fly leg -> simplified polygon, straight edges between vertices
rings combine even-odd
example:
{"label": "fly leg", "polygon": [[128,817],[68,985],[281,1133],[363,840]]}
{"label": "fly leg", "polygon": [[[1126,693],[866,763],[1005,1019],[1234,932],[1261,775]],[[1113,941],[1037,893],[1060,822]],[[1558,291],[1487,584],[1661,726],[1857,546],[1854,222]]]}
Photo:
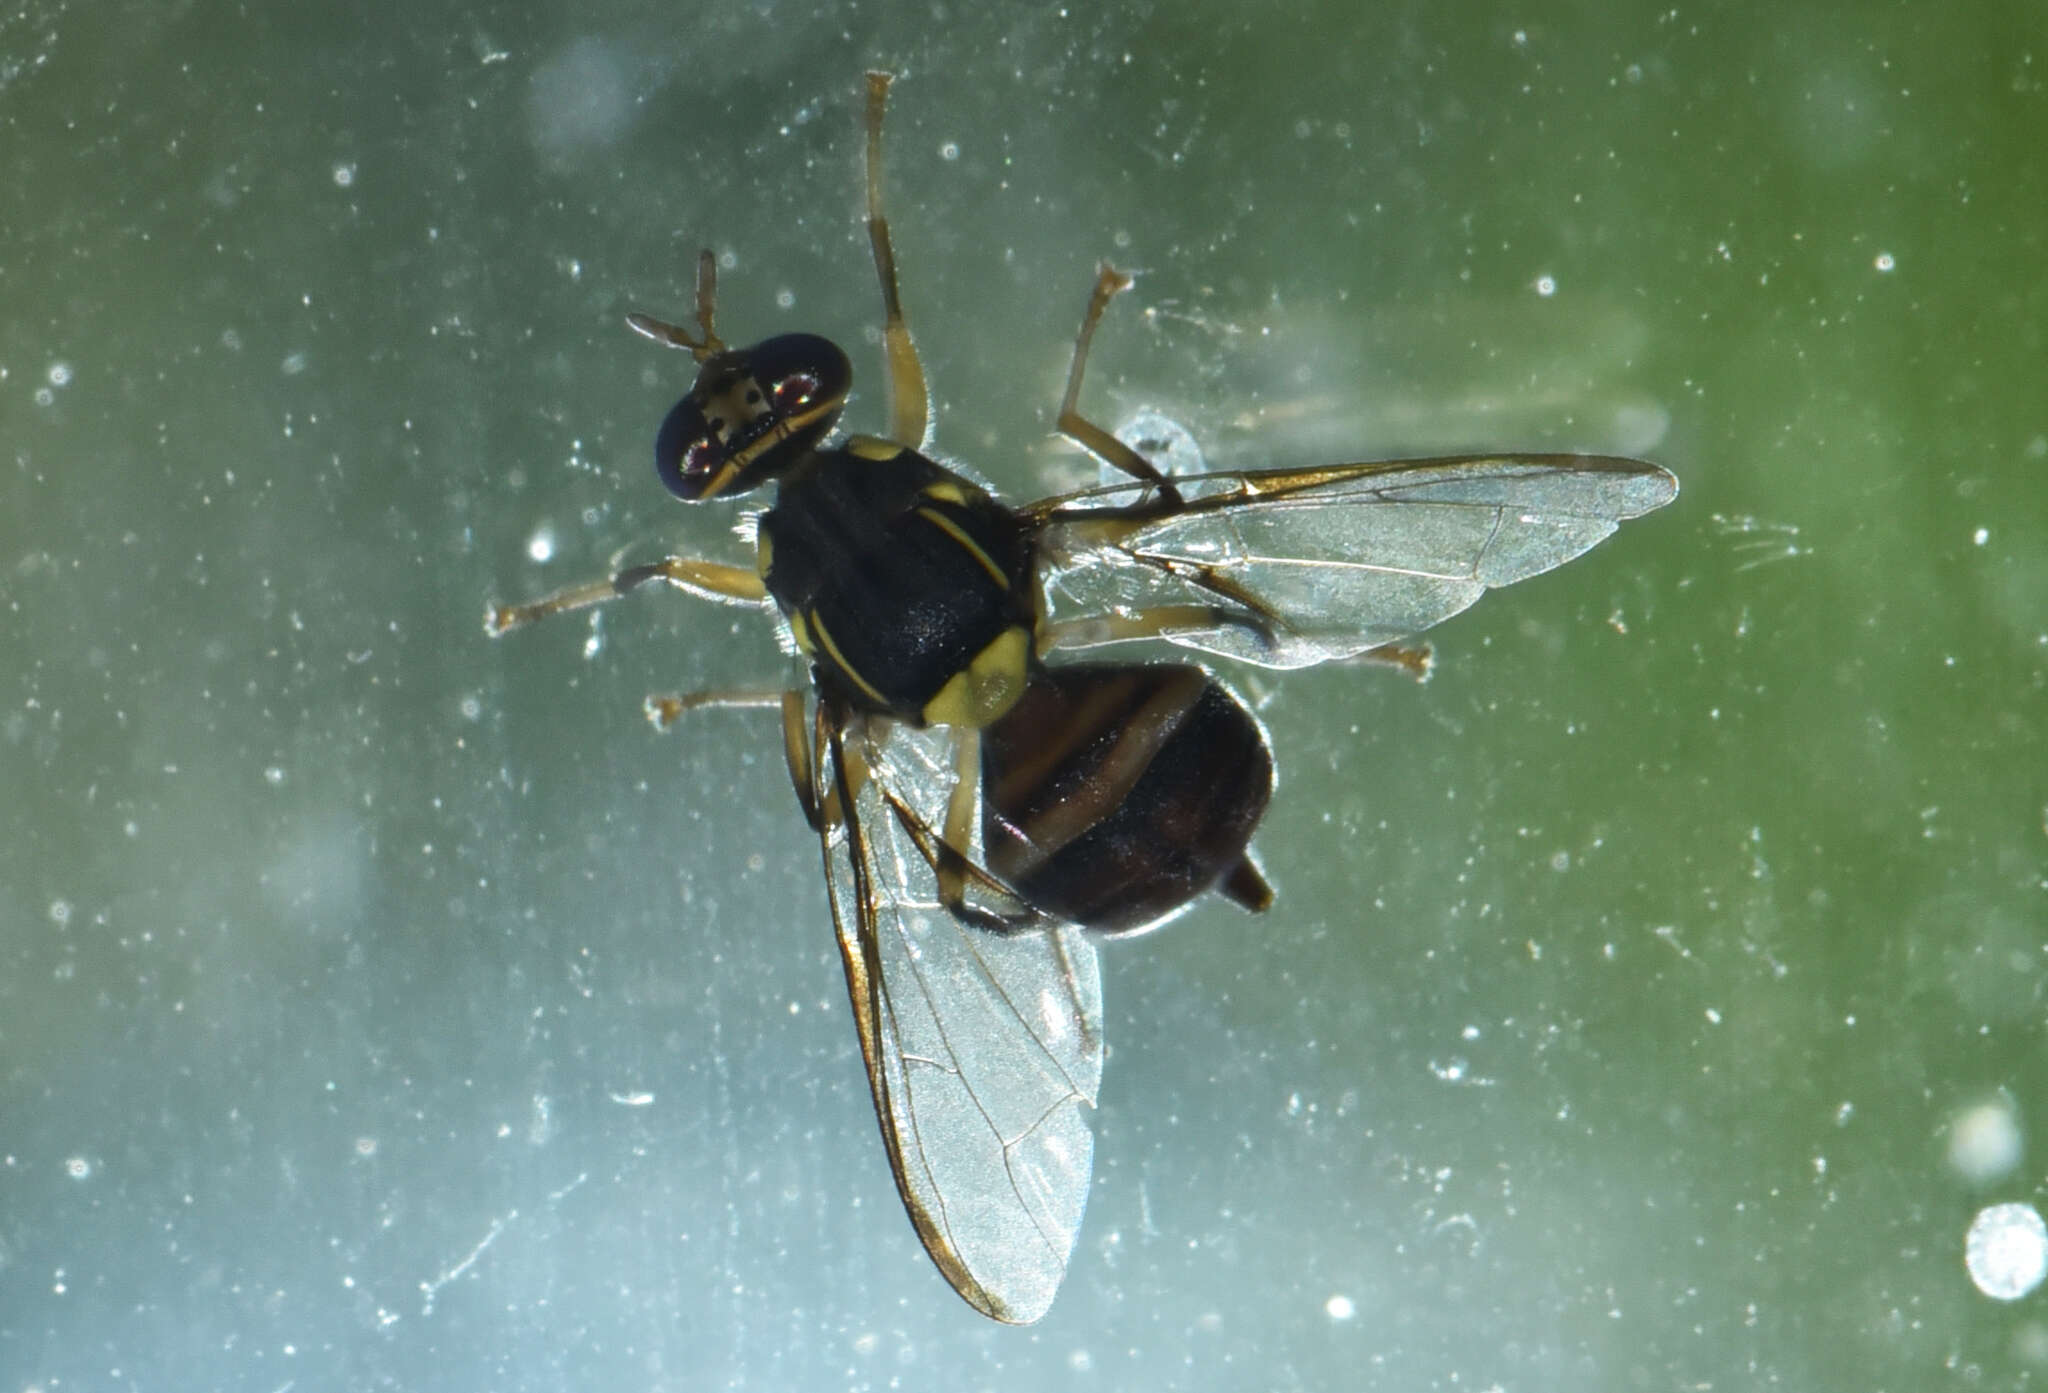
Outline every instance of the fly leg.
{"label": "fly leg", "polygon": [[1104,262],[1099,265],[1097,277],[1077,338],[1068,381],[1057,422],[1058,430],[1109,465],[1139,480],[1156,486],[1167,503],[1177,505],[1181,499],[1178,490],[1146,457],[1079,413],[1078,402],[1086,360],[1097,324],[1110,300],[1133,284],[1132,278]]}
{"label": "fly leg", "polygon": [[1432,674],[1434,660],[1432,647],[1427,643],[1411,644],[1391,643],[1358,653],[1347,661],[1355,664],[1390,666],[1409,675],[1418,683],[1427,682]]}
{"label": "fly leg", "polygon": [[[1018,899],[1014,893],[978,864],[974,857],[976,821],[982,809],[980,731],[958,726],[953,729],[952,758],[954,781],[948,800],[944,825],[937,841],[910,828],[921,853],[932,867],[939,903],[961,922],[999,933],[1044,926],[1048,919]],[[969,891],[981,891],[981,899],[995,902],[995,906],[969,899]]]}
{"label": "fly leg", "polygon": [[686,692],[651,694],[644,699],[643,710],[649,722],[658,732],[667,733],[689,712],[714,709],[764,709],[779,708],[786,694],[780,689],[714,689]]}
{"label": "fly leg", "polygon": [[494,605],[485,613],[484,630],[491,638],[558,613],[581,609],[618,598],[651,581],[660,580],[702,598],[731,603],[759,603],[768,599],[765,584],[756,570],[696,559],[672,556],[656,562],[624,568],[606,579],[568,586],[536,600],[514,605]]}
{"label": "fly leg", "polygon": [[980,808],[980,750],[979,731],[955,728],[953,746],[954,784],[949,796],[942,845],[934,865],[938,896],[943,905],[958,916],[967,913],[966,888],[973,844],[975,818]]}
{"label": "fly leg", "polygon": [[921,448],[930,440],[931,424],[925,376],[901,308],[895,258],[882,202],[881,133],[888,91],[893,75],[873,70],[867,74],[866,135],[866,198],[869,235],[883,299],[885,349],[889,374],[889,439],[908,447]]}
{"label": "fly leg", "polygon": [[798,690],[756,688],[752,689],[717,689],[648,695],[643,704],[645,715],[658,732],[667,733],[688,712],[712,709],[774,709],[780,711],[786,769],[808,825],[820,833],[836,828],[840,821],[836,788],[819,791],[814,750],[806,726],[805,692]]}
{"label": "fly leg", "polygon": [[[817,755],[818,746],[806,729],[805,693],[799,690],[786,690],[779,695],[786,767],[808,824],[821,835],[837,828],[844,822],[839,790],[836,785],[821,788]],[[821,703],[818,715],[818,734],[823,735],[828,715]]]}
{"label": "fly leg", "polygon": [[1160,605],[1138,611],[1097,614],[1040,626],[1037,653],[1042,657],[1054,650],[1077,650],[1142,639],[1170,638],[1177,633],[1205,633],[1232,626],[1248,630],[1263,644],[1270,642],[1272,629],[1256,615],[1245,610],[1219,605]]}

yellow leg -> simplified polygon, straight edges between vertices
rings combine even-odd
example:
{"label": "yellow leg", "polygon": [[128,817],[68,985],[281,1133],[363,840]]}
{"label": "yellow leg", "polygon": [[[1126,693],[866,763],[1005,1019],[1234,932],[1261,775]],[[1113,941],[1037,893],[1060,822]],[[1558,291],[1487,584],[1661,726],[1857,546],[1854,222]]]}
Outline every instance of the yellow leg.
{"label": "yellow leg", "polygon": [[955,782],[949,797],[941,852],[934,869],[940,902],[958,914],[966,907],[967,872],[970,862],[975,820],[980,810],[980,757],[979,732],[955,727],[953,756]]}
{"label": "yellow leg", "polygon": [[866,133],[866,183],[867,217],[872,251],[882,291],[884,314],[884,341],[890,380],[889,440],[919,450],[927,443],[930,432],[929,403],[924,373],[901,308],[895,259],[882,203],[881,132],[891,74],[871,71],[867,76]]}
{"label": "yellow leg", "polygon": [[1269,628],[1254,615],[1244,610],[1215,605],[1161,605],[1136,612],[1094,615],[1040,626],[1037,651],[1041,657],[1054,650],[1078,650],[1127,641],[1166,637],[1178,632],[1207,632],[1230,626],[1246,628],[1263,640],[1271,637]]}
{"label": "yellow leg", "polygon": [[785,695],[781,689],[715,689],[681,693],[652,693],[643,700],[643,713],[658,732],[667,733],[689,712],[716,709],[767,709],[779,707]]}
{"label": "yellow leg", "polygon": [[1095,329],[1110,299],[1132,285],[1132,279],[1105,262],[1098,267],[1098,275],[1077,338],[1068,381],[1057,422],[1058,430],[1111,466],[1139,480],[1158,485],[1163,495],[1176,503],[1179,499],[1178,491],[1148,459],[1079,413],[1078,402],[1085,364]]}
{"label": "yellow leg", "polygon": [[536,600],[521,604],[490,607],[484,619],[485,632],[493,637],[558,613],[581,609],[615,599],[650,581],[660,580],[702,598],[734,603],[764,602],[768,595],[758,571],[693,558],[669,557],[657,562],[627,568],[606,579],[569,586]]}
{"label": "yellow leg", "polygon": [[837,787],[819,791],[817,771],[817,750],[806,729],[805,693],[791,689],[781,694],[780,701],[786,766],[808,824],[817,832],[839,826],[842,816]]}
{"label": "yellow leg", "polygon": [[802,690],[766,689],[720,689],[683,693],[652,694],[643,703],[644,712],[655,729],[666,734],[688,712],[713,709],[777,709],[781,717],[786,768],[807,822],[815,831],[838,826],[840,817],[837,790],[818,791],[815,755],[808,730],[805,694]]}
{"label": "yellow leg", "polygon": [[1390,666],[1408,674],[1419,683],[1428,681],[1433,670],[1433,650],[1428,643],[1409,645],[1395,643],[1385,645],[1358,653],[1348,660],[1352,663]]}

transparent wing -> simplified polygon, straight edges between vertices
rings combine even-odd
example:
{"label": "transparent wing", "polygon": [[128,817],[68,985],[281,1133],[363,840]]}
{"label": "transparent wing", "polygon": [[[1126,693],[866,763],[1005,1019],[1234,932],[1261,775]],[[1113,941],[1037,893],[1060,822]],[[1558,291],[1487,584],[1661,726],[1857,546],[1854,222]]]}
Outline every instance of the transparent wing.
{"label": "transparent wing", "polygon": [[1000,933],[964,924],[941,905],[929,855],[951,783],[938,734],[895,729],[889,739],[820,727],[819,775],[841,811],[840,825],[822,835],[833,914],[880,1126],[900,1194],[928,1253],[958,1293],[986,1315],[1012,1323],[1034,1322],[1048,1309],[1066,1272],[1085,1207],[1092,1170],[1093,1139],[1090,1121],[1102,1068],[1101,995],[1094,948],[1078,929],[1062,925]]}
{"label": "transparent wing", "polygon": [[1039,527],[1049,565],[1043,582],[1054,621],[1188,607],[1189,620],[1159,632],[1174,643],[1274,668],[1292,668],[1350,656],[1415,634],[1469,607],[1487,590],[1540,574],[1584,553],[1625,521],[1661,507],[1676,497],[1678,481],[1660,466],[1620,457],[1540,454],[1455,456],[1294,470],[1227,472],[1177,479],[1179,504],[1146,497],[1141,486],[1116,486],[1049,500],[1025,512]]}

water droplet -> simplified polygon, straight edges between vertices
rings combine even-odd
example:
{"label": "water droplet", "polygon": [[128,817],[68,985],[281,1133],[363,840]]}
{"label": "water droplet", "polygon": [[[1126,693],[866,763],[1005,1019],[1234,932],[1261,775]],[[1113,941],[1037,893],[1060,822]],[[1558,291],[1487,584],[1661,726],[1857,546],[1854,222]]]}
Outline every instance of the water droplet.
{"label": "water droplet", "polygon": [[[1133,414],[1114,430],[1115,437],[1143,455],[1166,476],[1187,476],[1205,472],[1203,452],[1192,433],[1176,420],[1147,407]],[[1105,464],[1099,472],[1100,483],[1109,484],[1129,482],[1128,476]]]}
{"label": "water droplet", "polygon": [[2011,1172],[2020,1163],[2023,1145],[2016,1106],[2008,1099],[2000,1097],[1976,1103],[1959,1111],[1951,1121],[1947,1153],[1948,1164],[1960,1176],[1972,1184],[1988,1184]]}
{"label": "water droplet", "polygon": [[1985,1208],[1976,1215],[1967,1233],[1965,1257],[1967,1270],[1979,1290],[1996,1300],[2013,1301],[2031,1293],[2048,1275],[2048,1225],[2030,1204],[2004,1203]]}

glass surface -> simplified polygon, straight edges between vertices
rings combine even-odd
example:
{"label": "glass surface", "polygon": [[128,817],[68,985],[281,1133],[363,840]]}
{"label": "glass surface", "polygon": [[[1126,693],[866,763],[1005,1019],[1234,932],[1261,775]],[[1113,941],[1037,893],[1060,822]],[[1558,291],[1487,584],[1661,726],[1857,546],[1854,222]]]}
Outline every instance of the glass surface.
{"label": "glass surface", "polygon": [[[1288,16],[1241,4],[532,7],[24,3],[0,16],[0,788],[0,1388],[1335,1388],[2012,1387],[2048,1372],[2043,1296],[1994,1300],[1964,1266],[1972,1217],[1994,1203],[2043,1205],[2048,883],[2048,415],[2042,411],[2048,52],[2025,6],[1328,5]],[[854,357],[853,429],[882,425],[877,299],[859,215],[860,72],[895,68],[887,180],[905,288],[948,451],[1019,500],[1094,478],[1049,431],[1097,258],[1139,273],[1097,336],[1085,408],[1108,425],[1149,407],[1187,427],[1212,466],[1300,464],[1472,446],[1637,452],[1682,477],[1677,504],[1438,629],[1432,683],[1356,668],[1230,675],[1268,722],[1281,776],[1257,845],[1280,902],[1258,920],[1219,902],[1102,955],[1108,1043],[1093,1197],[1064,1293],[1040,1326],[999,1328],[961,1304],[923,1255],[890,1185],[819,883],[769,715],[708,711],[659,736],[637,714],[648,691],[785,681],[792,669],[758,615],[658,593],[488,642],[482,610],[672,548],[744,562],[734,507],[674,504],[653,479],[649,443],[690,365],[626,332],[628,309],[687,318],[695,249],[717,249],[725,333],[825,332]]]}

